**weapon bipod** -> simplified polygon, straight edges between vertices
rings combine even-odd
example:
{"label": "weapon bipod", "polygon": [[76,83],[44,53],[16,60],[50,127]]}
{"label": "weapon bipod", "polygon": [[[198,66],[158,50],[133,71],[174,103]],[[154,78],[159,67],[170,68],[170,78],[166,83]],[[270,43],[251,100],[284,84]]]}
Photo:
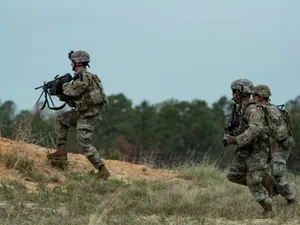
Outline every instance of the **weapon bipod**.
{"label": "weapon bipod", "polygon": [[[47,105],[49,109],[54,110],[59,110],[65,107],[66,103],[65,103],[62,105],[58,107],[55,107],[54,103],[49,92],[47,88],[43,88],[43,92],[40,95],[36,103],[37,104],[38,104],[40,100],[44,93],[44,98],[45,100],[43,104],[43,105],[40,110],[43,110],[45,107]],[[53,106],[52,108],[49,104],[48,98],[48,96]],[[35,89],[41,88],[39,87]],[[45,81],[44,84],[45,86]]]}

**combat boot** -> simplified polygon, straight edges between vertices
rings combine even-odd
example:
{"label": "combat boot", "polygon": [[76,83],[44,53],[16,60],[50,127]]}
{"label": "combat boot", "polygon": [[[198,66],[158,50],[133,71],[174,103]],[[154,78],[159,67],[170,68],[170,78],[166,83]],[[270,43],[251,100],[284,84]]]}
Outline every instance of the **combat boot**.
{"label": "combat boot", "polygon": [[273,216],[273,213],[272,200],[269,198],[266,199],[259,202],[259,203],[264,209],[263,215],[262,213],[263,218],[269,218]]}
{"label": "combat boot", "polygon": [[105,166],[106,165],[101,165],[99,168],[99,173],[98,171],[97,176],[98,178],[106,180],[110,175],[109,171],[108,170]]}
{"label": "combat boot", "polygon": [[295,198],[291,199],[287,199],[288,206],[289,205],[291,205],[297,203],[297,202]]}
{"label": "combat boot", "polygon": [[273,216],[272,212],[273,213],[272,207],[271,209],[264,209],[263,215],[262,213],[263,218],[272,218]]}
{"label": "combat boot", "polygon": [[63,145],[59,145],[57,148],[57,151],[53,153],[47,155],[47,158],[50,159],[63,160],[67,160],[67,147],[64,143]]}

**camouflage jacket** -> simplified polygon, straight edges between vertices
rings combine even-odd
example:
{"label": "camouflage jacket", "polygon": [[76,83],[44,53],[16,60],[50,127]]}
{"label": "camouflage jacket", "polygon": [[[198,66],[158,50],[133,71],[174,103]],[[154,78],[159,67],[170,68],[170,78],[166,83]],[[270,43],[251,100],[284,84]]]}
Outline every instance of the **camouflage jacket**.
{"label": "camouflage jacket", "polygon": [[242,109],[242,113],[241,124],[238,130],[238,134],[236,137],[237,145],[237,149],[249,151],[255,151],[260,150],[267,147],[268,143],[269,133],[265,123],[264,113],[261,104],[253,101],[247,104],[243,102]]}
{"label": "camouflage jacket", "polygon": [[78,73],[75,73],[75,76],[80,74],[82,75],[71,83],[64,83],[62,87],[63,89],[63,94],[70,98],[70,101],[67,101],[68,105],[75,107],[76,111],[82,113],[86,116],[92,116],[99,115],[101,109],[104,107],[106,108],[108,104],[108,101],[101,84],[101,82],[97,75],[91,73],[86,70],[83,70]]}

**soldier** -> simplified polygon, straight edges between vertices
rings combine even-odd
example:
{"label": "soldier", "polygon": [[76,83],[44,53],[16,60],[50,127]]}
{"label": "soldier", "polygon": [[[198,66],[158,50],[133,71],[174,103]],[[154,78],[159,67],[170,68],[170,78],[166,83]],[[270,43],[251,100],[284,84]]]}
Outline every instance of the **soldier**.
{"label": "soldier", "polygon": [[288,127],[279,108],[278,108],[273,104],[270,103],[271,92],[268,86],[264,85],[257,85],[254,90],[253,98],[256,102],[260,102],[264,107],[264,111],[266,115],[273,139],[276,141],[275,150],[272,157],[271,166],[271,173],[275,180],[279,194],[285,198],[289,204],[295,202],[295,197],[288,182],[287,182],[285,178],[286,170],[286,163],[289,156],[294,145],[294,140],[291,131],[288,130]]}
{"label": "soldier", "polygon": [[107,107],[108,103],[108,100],[103,90],[101,82],[98,76],[87,71],[86,67],[89,67],[90,55],[84,51],[71,51],[69,54],[69,58],[71,62],[72,69],[76,78],[72,83],[65,83],[62,85],[63,95],[58,95],[59,99],[66,102],[69,106],[74,108],[69,111],[57,115],[56,124],[56,131],[58,135],[57,151],[48,155],[48,159],[57,160],[67,160],[67,134],[68,130],[71,126],[76,127],[78,144],[82,151],[94,167],[99,170],[98,177],[101,178],[106,179],[110,176],[109,172],[102,161],[98,152],[92,144],[92,137],[97,119],[100,115],[100,110]]}
{"label": "soldier", "polygon": [[268,135],[265,131],[264,118],[264,113],[260,104],[251,100],[251,95],[253,92],[253,83],[247,79],[239,79],[232,82],[231,85],[233,99],[238,106],[237,110],[239,110],[239,123],[236,132],[236,137],[225,133],[224,138],[228,145],[236,145],[235,158],[231,165],[227,176],[230,181],[239,184],[247,186],[251,192],[254,198],[264,209],[263,216],[269,216],[272,211],[272,199],[269,195],[268,192],[262,183],[263,179],[266,175],[267,164],[269,155],[268,139]]}

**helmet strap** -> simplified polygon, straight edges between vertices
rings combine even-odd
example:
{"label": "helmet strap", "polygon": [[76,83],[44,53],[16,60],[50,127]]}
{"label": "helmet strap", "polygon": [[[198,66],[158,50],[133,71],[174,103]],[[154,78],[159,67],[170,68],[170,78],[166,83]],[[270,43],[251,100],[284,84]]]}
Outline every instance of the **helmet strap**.
{"label": "helmet strap", "polygon": [[72,61],[74,64],[73,69],[72,67],[73,71],[76,67],[84,66],[85,68],[86,66],[90,67],[89,64],[90,63],[76,63],[73,59]]}
{"label": "helmet strap", "polygon": [[74,70],[76,69],[74,68],[78,67],[78,65],[73,59],[72,61],[74,64],[75,65],[71,68]]}

